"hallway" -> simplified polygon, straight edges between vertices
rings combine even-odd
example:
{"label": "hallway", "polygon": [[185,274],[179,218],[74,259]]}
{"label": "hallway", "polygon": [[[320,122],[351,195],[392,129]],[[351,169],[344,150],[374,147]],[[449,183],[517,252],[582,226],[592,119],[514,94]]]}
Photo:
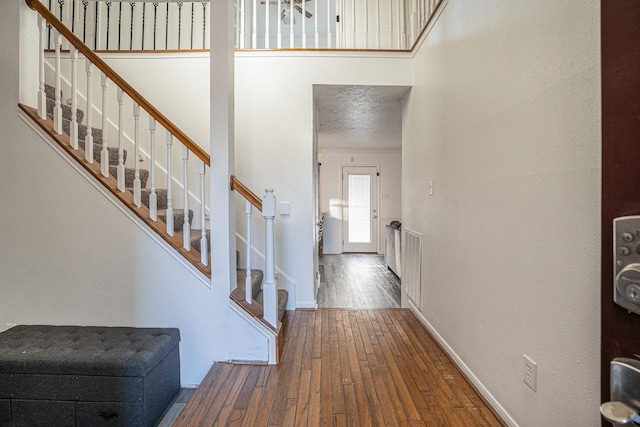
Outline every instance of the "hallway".
{"label": "hallway", "polygon": [[400,279],[386,267],[383,256],[371,254],[343,254],[341,255],[325,255],[320,259],[321,275],[321,281],[318,293],[318,308],[357,308],[362,309],[385,308],[400,308]]}
{"label": "hallway", "polygon": [[233,425],[238,426],[333,426],[501,426],[500,422],[432,339],[410,311],[401,309],[362,310],[320,309],[316,311],[299,310],[289,313],[285,325],[285,343],[280,366],[217,363],[213,366],[173,426]]}

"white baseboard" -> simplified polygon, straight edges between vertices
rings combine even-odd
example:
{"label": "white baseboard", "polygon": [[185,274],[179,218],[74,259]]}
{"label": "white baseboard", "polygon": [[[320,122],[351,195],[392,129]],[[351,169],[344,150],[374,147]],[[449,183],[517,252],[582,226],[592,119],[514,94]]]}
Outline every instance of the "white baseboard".
{"label": "white baseboard", "polygon": [[463,372],[466,377],[475,387],[497,414],[509,427],[520,427],[517,423],[505,409],[456,353],[415,306],[411,301],[408,301],[409,308],[412,312],[428,331],[459,369]]}

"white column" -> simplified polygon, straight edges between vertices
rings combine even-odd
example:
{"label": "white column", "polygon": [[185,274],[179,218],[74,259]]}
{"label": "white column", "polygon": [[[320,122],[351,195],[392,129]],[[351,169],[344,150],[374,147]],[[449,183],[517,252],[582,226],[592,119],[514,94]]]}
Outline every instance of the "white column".
{"label": "white column", "polygon": [[108,79],[105,73],[101,73],[102,102],[102,139],[101,162],[101,174],[105,177],[109,177],[109,158],[107,136],[108,131],[107,108],[107,83]]}
{"label": "white column", "polygon": [[85,160],[92,165],[93,161],[93,148],[92,119],[92,80],[93,65],[88,58],[85,62],[85,69],[87,77],[87,85],[86,122],[87,132],[85,138]]}
{"label": "white column", "polygon": [[274,226],[276,199],[273,193],[273,189],[265,189],[266,193],[263,199],[262,210],[262,214],[265,220],[265,277],[263,286],[264,304],[264,319],[274,327],[277,327],[277,283],[275,277],[275,259],[274,236]]}
{"label": "white column", "polygon": [[155,119],[151,116],[149,116],[150,144],[150,188],[149,203],[150,217],[153,221],[157,221],[157,199],[155,179],[155,170],[156,166],[155,157],[155,141],[156,123]]}
{"label": "white column", "polygon": [[172,174],[171,167],[172,163],[171,159],[172,139],[172,134],[168,131],[166,132],[167,164],[167,198],[166,221],[166,230],[168,235],[173,236],[174,234],[174,216],[173,211],[172,188]]}
{"label": "white column", "polygon": [[246,263],[245,265],[246,269],[245,286],[245,299],[248,304],[252,303],[252,299],[253,297],[252,293],[251,276],[251,251],[252,243],[251,224],[252,206],[249,201],[245,201],[246,229]]}
{"label": "white column", "polygon": [[123,142],[124,130],[123,107],[123,98],[124,94],[122,89],[118,87],[117,92],[117,101],[119,106],[118,111],[118,154],[117,177],[117,187],[119,191],[124,192],[125,190],[125,176],[124,155]]}
{"label": "white column", "polygon": [[78,134],[77,111],[77,66],[78,52],[75,46],[71,45],[70,48],[71,72],[71,111],[70,134],[70,145],[74,150],[78,150]]}
{"label": "white column", "polygon": [[53,33],[55,42],[55,89],[54,98],[55,102],[53,115],[54,117],[54,131],[59,134],[62,134],[62,115],[60,94],[61,88],[61,70],[60,49],[62,38],[57,30],[53,29]]}
{"label": "white column", "polygon": [[46,113],[46,103],[45,80],[45,65],[44,61],[45,39],[45,35],[46,21],[42,16],[38,14],[39,42],[39,80],[38,103],[38,114],[40,118],[44,120],[47,118]]}
{"label": "white column", "polygon": [[183,202],[184,210],[183,233],[183,245],[184,249],[188,251],[191,250],[191,236],[189,218],[189,204],[188,181],[188,167],[189,151],[187,147],[183,145],[182,148],[183,170]]}

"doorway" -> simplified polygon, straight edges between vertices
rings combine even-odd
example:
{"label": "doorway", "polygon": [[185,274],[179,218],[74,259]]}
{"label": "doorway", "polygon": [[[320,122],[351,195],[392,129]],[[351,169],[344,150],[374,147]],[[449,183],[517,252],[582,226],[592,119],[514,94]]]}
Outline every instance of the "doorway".
{"label": "doorway", "polygon": [[370,166],[344,166],[342,170],[342,188],[344,204],[343,225],[343,253],[376,253],[378,249],[377,201],[378,189],[377,179],[378,175],[378,167]]}

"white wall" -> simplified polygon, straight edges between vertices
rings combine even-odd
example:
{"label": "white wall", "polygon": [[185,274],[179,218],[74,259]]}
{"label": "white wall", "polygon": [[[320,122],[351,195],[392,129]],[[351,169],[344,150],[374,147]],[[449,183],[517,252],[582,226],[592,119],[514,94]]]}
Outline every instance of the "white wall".
{"label": "white wall", "polygon": [[[237,53],[235,81],[236,129],[236,173],[239,178],[260,195],[265,187],[273,187],[278,201],[290,201],[291,213],[288,217],[276,216],[276,261],[296,284],[295,297],[297,307],[314,307],[313,282],[313,255],[315,240],[315,217],[313,198],[313,84],[408,85],[410,81],[408,58],[400,55],[394,58],[386,58],[365,54],[354,56],[336,54],[312,57],[304,54],[268,53]],[[262,241],[261,230],[257,229],[257,241]],[[241,217],[243,213],[239,209],[237,223],[242,224]]]}
{"label": "white wall", "polygon": [[[26,28],[19,33],[20,18],[35,25],[35,14],[27,8],[23,1],[11,1],[4,5],[0,20],[3,36],[0,40],[0,91],[3,95],[0,104],[0,126],[3,130],[0,140],[3,154],[0,159],[0,269],[2,273],[0,307],[0,331],[12,324],[53,324],[147,326],[180,328],[182,339],[180,344],[182,385],[198,384],[211,366],[214,342],[211,338],[215,318],[211,308],[211,290],[171,256],[90,184],[18,117],[19,93],[29,94],[28,88],[19,86],[33,81],[33,70],[20,68],[33,62],[27,58],[36,53],[31,32]],[[18,45],[26,56],[19,61]],[[34,101],[20,97],[27,102]]]}
{"label": "white wall", "polygon": [[[325,213],[325,220],[323,230],[323,254],[342,254],[343,224],[342,220],[344,201],[342,195],[342,166],[378,166],[380,174],[378,184],[378,194],[375,195],[378,208],[378,245],[377,252],[383,255],[385,244],[385,226],[392,221],[401,219],[401,164],[402,156],[400,150],[391,151],[343,150],[323,150],[320,154],[320,210]],[[318,137],[322,140],[322,132]]]}
{"label": "white wall", "polygon": [[[600,426],[599,387],[600,109],[599,2],[542,0],[533,2],[451,0],[413,60],[414,86],[405,104],[403,124],[403,227],[423,233],[422,315],[480,386],[512,417],[511,421],[523,426],[560,425]],[[538,365],[537,393],[523,384],[523,356],[526,352]],[[425,189],[429,180],[434,180],[434,194],[430,197]]]}

